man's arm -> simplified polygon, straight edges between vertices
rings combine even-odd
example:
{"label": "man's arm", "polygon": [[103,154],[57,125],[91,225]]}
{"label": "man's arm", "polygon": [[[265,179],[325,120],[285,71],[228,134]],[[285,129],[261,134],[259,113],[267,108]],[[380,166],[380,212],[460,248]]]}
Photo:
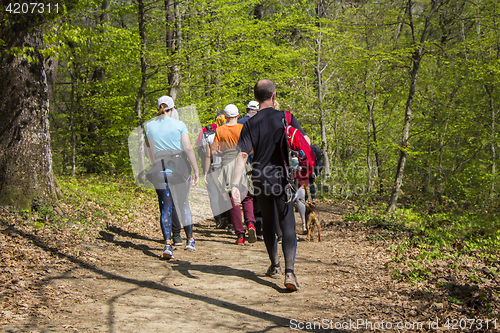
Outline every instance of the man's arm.
{"label": "man's arm", "polygon": [[[247,161],[248,157],[248,153],[242,152],[240,152],[237,156],[235,165],[233,173],[233,178],[231,184],[239,184],[241,180],[241,177],[244,171],[246,161]],[[240,192],[238,187],[232,187],[231,185],[231,192],[234,204],[237,206],[240,205],[241,201]]]}
{"label": "man's arm", "polygon": [[149,159],[152,166],[155,162],[154,156],[152,150],[152,149],[149,143],[149,140],[145,140],[145,141],[146,144],[148,157]]}
{"label": "man's arm", "polygon": [[205,183],[209,183],[207,181],[207,175],[211,166],[211,156],[212,154],[210,144],[207,143],[206,148],[206,156],[204,165],[205,165],[204,173],[204,177]]}
{"label": "man's arm", "polygon": [[199,173],[198,166],[196,160],[195,153],[194,155],[194,150],[191,145],[188,134],[183,134],[181,137],[182,144],[189,160],[193,168],[194,172],[192,183],[193,186],[196,186],[199,180]]}

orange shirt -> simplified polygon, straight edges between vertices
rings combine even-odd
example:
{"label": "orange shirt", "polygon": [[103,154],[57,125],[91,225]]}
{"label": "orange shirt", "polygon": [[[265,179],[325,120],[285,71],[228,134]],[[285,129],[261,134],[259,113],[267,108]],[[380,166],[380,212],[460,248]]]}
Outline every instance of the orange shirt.
{"label": "orange shirt", "polygon": [[232,149],[236,148],[242,128],[243,128],[243,124],[227,125],[227,124],[217,127],[213,145],[211,149],[223,151],[227,149]]}

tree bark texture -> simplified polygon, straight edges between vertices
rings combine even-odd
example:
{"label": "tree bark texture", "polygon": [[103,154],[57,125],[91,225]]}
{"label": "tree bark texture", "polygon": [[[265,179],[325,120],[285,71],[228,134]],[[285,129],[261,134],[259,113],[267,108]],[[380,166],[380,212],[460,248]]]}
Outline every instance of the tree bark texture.
{"label": "tree bark texture", "polygon": [[258,20],[262,20],[262,19],[264,15],[264,10],[263,1],[261,1],[261,2],[255,5],[253,14],[255,19]]}
{"label": "tree bark texture", "polygon": [[70,111],[69,120],[71,135],[71,176],[75,177],[76,171],[76,136],[74,124],[75,102],[75,88],[76,80],[71,70],[71,87],[70,104],[69,113]]}
{"label": "tree bark texture", "polygon": [[425,25],[419,40],[416,39],[415,30],[412,14],[412,7],[414,4],[412,0],[408,0],[407,5],[407,13],[413,39],[413,44],[418,47],[413,53],[411,58],[412,62],[412,66],[410,74],[410,85],[405,110],[405,115],[400,153],[390,200],[386,210],[389,214],[395,211],[397,202],[403,179],[405,166],[408,154],[406,149],[408,144],[410,127],[412,114],[412,108],[415,95],[420,65],[424,52],[424,44],[427,38],[431,19],[436,10],[438,5],[438,1],[433,1],[431,10],[425,21]]}
{"label": "tree bark texture", "polygon": [[[322,147],[324,162],[325,166],[324,167],[325,171],[323,175],[323,183],[329,177],[331,172],[330,167],[330,162],[328,156],[328,145],[327,138],[326,125],[325,121],[326,113],[324,107],[324,89],[322,71],[322,37],[320,33],[316,40],[316,60],[315,69],[317,90],[317,94],[318,104],[320,112],[321,118],[321,135]],[[319,23],[317,27],[320,27]]]}
{"label": "tree bark texture", "polygon": [[[49,127],[49,94],[44,66],[45,60],[40,51],[42,44],[42,35],[39,25],[43,18],[31,14],[23,16],[10,15],[6,16],[4,11],[0,16],[0,39],[5,42],[5,46],[0,55],[0,76],[2,80],[0,87],[0,117],[2,121],[0,125],[0,205],[13,205],[25,209],[29,209],[36,198],[46,202],[56,198],[52,164],[52,158]],[[11,52],[13,47],[32,47],[34,51],[28,51],[31,61],[20,55],[16,55]]]}
{"label": "tree bark texture", "polygon": [[181,82],[180,69],[176,56],[180,53],[182,42],[182,20],[180,6],[180,2],[177,0],[165,0],[165,7],[167,12],[166,16],[167,32],[167,48],[170,52],[174,64],[170,66],[169,70],[168,79],[170,88],[169,90],[169,94],[175,102],[176,100]]}
{"label": "tree bark texture", "polygon": [[494,102],[492,88],[488,87],[488,85],[484,85],[484,88],[489,98],[489,105],[491,112],[491,126],[490,124],[491,136],[490,148],[491,154],[491,178],[489,198],[489,203],[488,207],[492,206],[494,202],[495,196],[496,169],[496,160],[497,156],[496,149],[496,119],[497,115],[500,111],[495,110]]}
{"label": "tree bark texture", "polygon": [[[141,106],[141,101],[144,103],[146,92],[148,78],[147,74],[147,70],[146,55],[145,55],[147,43],[146,36],[145,6],[143,0],[138,0],[138,12],[139,30],[141,42],[141,54],[140,58],[141,64],[141,84],[139,88],[138,93],[136,98],[134,110],[139,123],[139,126],[143,127],[142,113]],[[139,138],[138,152],[138,156],[140,157],[144,156],[144,151],[143,138],[141,135]],[[144,160],[141,158],[139,158],[139,170],[144,170]],[[144,174],[139,175],[139,180],[141,183],[145,183],[145,178]]]}
{"label": "tree bark texture", "polygon": [[395,211],[398,198],[402,183],[406,161],[408,154],[406,150],[408,142],[412,111],[412,106],[415,94],[418,74],[421,57],[420,50],[418,50],[412,58],[413,65],[411,75],[410,87],[405,110],[405,117],[401,145],[400,154],[396,171],[395,179],[388,207],[387,212],[391,213]]}
{"label": "tree bark texture", "polygon": [[[381,169],[381,164],[378,151],[379,150],[378,146],[377,135],[377,127],[375,122],[375,118],[373,112],[373,107],[371,110],[371,114],[369,115],[372,128],[373,141],[374,147],[374,151],[376,166],[375,170],[376,172],[376,177],[378,180],[379,188],[378,186],[378,191],[380,195],[382,194],[383,190],[380,173]],[[384,102],[384,108],[385,106],[386,102],[385,104]]]}

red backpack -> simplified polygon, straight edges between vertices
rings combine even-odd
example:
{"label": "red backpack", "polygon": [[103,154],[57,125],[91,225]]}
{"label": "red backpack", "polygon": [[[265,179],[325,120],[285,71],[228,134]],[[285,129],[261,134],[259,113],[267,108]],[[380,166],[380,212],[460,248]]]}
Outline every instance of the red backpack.
{"label": "red backpack", "polygon": [[312,175],[315,165],[315,156],[309,144],[302,133],[296,128],[291,125],[292,119],[292,115],[290,111],[284,111],[285,116],[283,120],[283,124],[285,128],[282,139],[286,139],[287,150],[286,157],[282,150],[282,156],[285,168],[287,179],[295,188],[295,181],[298,180],[302,182],[307,182]]}

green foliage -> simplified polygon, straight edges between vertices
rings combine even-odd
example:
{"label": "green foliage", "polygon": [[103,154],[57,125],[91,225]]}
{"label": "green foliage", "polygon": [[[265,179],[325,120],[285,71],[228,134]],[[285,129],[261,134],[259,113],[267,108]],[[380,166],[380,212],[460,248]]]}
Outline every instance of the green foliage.
{"label": "green foliage", "polygon": [[62,177],[58,180],[65,195],[65,202],[74,207],[82,207],[76,213],[75,217],[76,221],[83,224],[98,220],[102,222],[107,221],[110,216],[114,218],[125,218],[129,220],[134,220],[136,213],[136,207],[130,203],[136,203],[145,200],[150,200],[154,203],[155,197],[154,191],[137,188],[135,183],[127,177],[117,176],[110,179],[108,176],[90,176],[77,178],[69,177]]}
{"label": "green foliage", "polygon": [[[448,251],[454,252],[458,249],[460,254],[473,254],[481,257],[497,254],[500,249],[500,230],[499,217],[495,214],[486,214],[478,215],[467,212],[461,215],[450,213],[443,213],[431,215],[417,212],[411,209],[399,209],[390,215],[369,211],[345,216],[343,220],[352,221],[359,221],[367,225],[375,226],[394,231],[410,232],[411,242],[405,237],[400,243],[396,252],[403,253],[406,246],[416,247],[420,249],[420,259],[434,259]],[[444,251],[440,254],[438,250]]]}
{"label": "green foliage", "polygon": [[416,261],[410,261],[407,265],[413,269],[408,272],[407,276],[409,280],[417,281],[426,280],[429,275],[429,271],[423,267],[422,267],[420,263]]}
{"label": "green foliage", "polygon": [[[420,212],[410,209],[399,209],[390,215],[373,210],[369,210],[344,216],[344,221],[357,221],[365,225],[383,229],[391,233],[396,243],[389,248],[393,253],[392,261],[396,263],[405,263],[410,269],[404,276],[410,280],[416,281],[428,278],[431,274],[423,263],[429,263],[438,259],[455,261],[463,257],[475,258],[489,262],[497,262],[500,251],[500,220],[497,214],[484,214],[478,215],[470,213],[458,214],[449,213],[429,214]],[[474,282],[480,283],[481,277],[475,274],[469,274],[469,279]],[[393,277],[401,278],[401,272],[395,267]],[[457,265],[452,268],[456,269]]]}
{"label": "green foliage", "polygon": [[[292,110],[313,142],[321,146],[326,142],[331,171],[326,180],[332,191],[327,195],[362,199],[390,195],[401,150],[408,154],[400,197],[401,208],[425,205],[432,213],[465,210],[493,211],[499,207],[497,192],[500,186],[496,165],[498,161],[498,112],[500,101],[500,65],[496,48],[500,30],[496,29],[495,17],[499,14],[499,6],[489,0],[455,6],[447,1],[440,3],[440,9],[429,17],[429,34],[423,43],[412,37],[421,35],[432,1],[412,2],[413,33],[407,8],[398,2],[385,1],[350,4],[339,2],[325,3],[321,9],[311,2],[214,1],[175,2],[175,8],[165,9],[165,1],[146,1],[146,42],[143,49],[138,27],[138,2],[112,2],[105,11],[101,0],[77,0],[66,2],[66,10],[59,20],[46,28],[44,55],[59,58],[59,68],[51,115],[52,145],[54,153],[54,168],[58,174],[70,174],[74,149],[76,173],[101,174],[130,173],[126,137],[135,127],[156,115],[156,98],[174,90],[178,93],[176,106],[196,105],[201,126],[213,122],[215,114],[229,103],[236,104],[243,116],[246,103],[253,98],[253,86],[259,78],[270,78],[277,83],[277,98],[283,109]],[[412,56],[419,47],[424,47],[413,104],[408,146],[401,147],[401,134],[409,93]],[[144,100],[140,101],[140,116],[133,112],[141,83],[141,56],[143,52],[148,78]],[[402,224],[395,217],[374,222],[397,228]],[[175,87],[171,77],[178,68],[179,82]]]}

